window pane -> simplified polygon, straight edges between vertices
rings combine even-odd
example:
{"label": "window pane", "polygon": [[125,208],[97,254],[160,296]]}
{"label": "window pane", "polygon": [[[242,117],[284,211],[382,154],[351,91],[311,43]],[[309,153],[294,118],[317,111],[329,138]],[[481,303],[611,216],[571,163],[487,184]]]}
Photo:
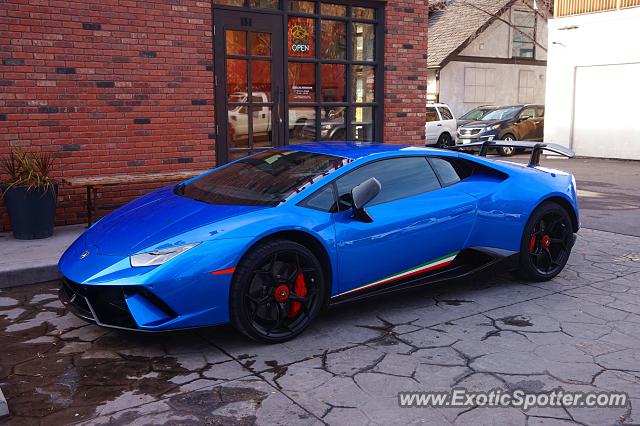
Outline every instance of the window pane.
{"label": "window pane", "polygon": [[512,53],[514,57],[523,57],[532,58],[534,54],[534,47],[533,43],[514,42],[513,45],[513,53]]}
{"label": "window pane", "polygon": [[439,117],[436,111],[435,107],[427,107],[426,118],[426,122],[428,122],[439,121]]}
{"label": "window pane", "polygon": [[353,16],[354,18],[363,19],[369,19],[371,20],[375,19],[375,9],[370,8],[354,7],[353,10]]}
{"label": "window pane", "polygon": [[310,197],[304,202],[304,206],[318,210],[327,212],[331,211],[335,203],[335,200],[332,185],[328,185]]}
{"label": "window pane", "polygon": [[293,12],[298,12],[302,13],[315,14],[315,2],[311,1],[305,1],[289,0],[289,10]]}
{"label": "window pane", "polygon": [[229,148],[249,148],[248,133],[248,126],[249,122],[248,117],[248,106],[230,106],[228,113],[228,144]]}
{"label": "window pane", "polygon": [[251,35],[251,55],[258,56],[271,56],[272,46],[271,33],[252,32]]}
{"label": "window pane", "polygon": [[251,63],[252,73],[252,92],[254,101],[259,98],[258,102],[270,102],[272,95],[271,66],[271,61],[267,60],[257,60],[253,59]]}
{"label": "window pane", "polygon": [[336,64],[322,64],[320,69],[321,73],[321,102],[346,102],[346,65]]}
{"label": "window pane", "polygon": [[535,16],[534,12],[522,11],[514,10],[512,17],[512,21],[515,26],[534,27],[535,25]]}
{"label": "window pane", "polygon": [[350,199],[350,193],[351,189],[370,178],[374,177],[379,180],[382,186],[381,192],[375,197],[369,205],[374,205],[409,197],[438,189],[440,185],[435,174],[424,157],[407,157],[379,161],[359,168],[337,180],[338,193],[341,200]]}
{"label": "window pane", "polygon": [[311,58],[315,56],[314,45],[314,19],[310,18],[294,17],[290,17],[288,23],[288,48],[289,56],[294,57],[302,57]]}
{"label": "window pane", "polygon": [[352,124],[352,129],[353,139],[356,141],[370,142],[374,140],[373,111],[373,107],[357,107],[354,111],[354,120]]}
{"label": "window pane", "polygon": [[244,6],[244,0],[213,0],[213,3],[216,4],[222,5],[239,6]]}
{"label": "window pane", "polygon": [[315,64],[311,63],[300,63],[288,62],[288,78],[289,82],[288,93],[288,98],[290,102],[316,102],[316,83]]}
{"label": "window pane", "polygon": [[253,149],[260,149],[267,148],[273,146],[272,137],[272,108],[267,106],[253,106]]}
{"label": "window pane", "polygon": [[353,141],[360,142],[374,142],[374,131],[373,124],[359,124],[355,125],[352,125],[352,129]]}
{"label": "window pane", "polygon": [[332,4],[322,3],[321,6],[321,14],[329,16],[347,16],[347,7],[343,5]]}
{"label": "window pane", "polygon": [[452,120],[453,118],[453,116],[451,112],[448,108],[444,107],[439,107],[439,110],[443,120]]}
{"label": "window pane", "polygon": [[375,37],[375,26],[371,24],[353,23],[352,38],[353,60],[360,61],[374,61]]}
{"label": "window pane", "polygon": [[240,59],[227,59],[227,91],[230,102],[243,102],[238,100],[238,97],[246,96],[248,91],[247,70],[247,61]]}
{"label": "window pane", "polygon": [[326,59],[345,59],[346,55],[346,23],[338,21],[322,20],[321,23],[321,58]]}
{"label": "window pane", "polygon": [[279,7],[279,0],[251,0],[250,5],[254,8],[259,8],[278,9]]}
{"label": "window pane", "polygon": [[247,55],[247,50],[246,46],[247,44],[247,33],[243,31],[226,30],[226,53],[229,55]]}
{"label": "window pane", "polygon": [[352,101],[359,103],[367,103],[375,101],[375,72],[373,66],[368,66],[356,65],[352,67]]}
{"label": "window pane", "polygon": [[256,155],[249,159],[213,171],[187,184],[184,190],[184,196],[189,198],[198,199],[211,204],[236,205],[253,205],[276,206],[307,186],[319,177],[331,173],[345,164],[346,160],[333,156],[311,153],[281,150],[271,150]]}
{"label": "window pane", "polygon": [[354,123],[373,123],[373,107],[356,107],[354,115]]}
{"label": "window pane", "polygon": [[433,167],[439,176],[444,186],[448,186],[456,183],[461,180],[458,174],[452,164],[448,161],[444,159],[438,158],[431,158],[430,161]]}
{"label": "window pane", "polygon": [[315,127],[316,121],[316,114],[315,107],[294,107],[289,109],[289,143],[292,144],[316,140],[316,131]]}
{"label": "window pane", "polygon": [[346,131],[345,120],[347,107],[326,107],[322,109],[321,136],[320,140],[346,141]]}
{"label": "window pane", "polygon": [[512,20],[514,24],[512,46],[512,56],[517,57],[533,57],[535,50],[533,40],[535,37],[535,30],[536,20],[535,13],[527,11],[516,11],[518,10],[512,12]]}

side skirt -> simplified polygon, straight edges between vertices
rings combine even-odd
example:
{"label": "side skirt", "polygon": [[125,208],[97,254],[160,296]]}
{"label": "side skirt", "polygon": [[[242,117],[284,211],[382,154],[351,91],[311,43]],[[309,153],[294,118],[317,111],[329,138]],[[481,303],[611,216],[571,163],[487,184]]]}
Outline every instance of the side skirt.
{"label": "side skirt", "polygon": [[518,252],[506,251],[502,250],[498,251],[488,248],[479,247],[464,250],[456,256],[455,260],[445,267],[409,277],[383,285],[372,287],[367,286],[334,296],[328,302],[328,306],[334,306],[368,298],[411,289],[421,286],[440,283],[456,279],[466,278],[489,268],[500,265],[506,270],[514,269],[517,265],[518,259]]}

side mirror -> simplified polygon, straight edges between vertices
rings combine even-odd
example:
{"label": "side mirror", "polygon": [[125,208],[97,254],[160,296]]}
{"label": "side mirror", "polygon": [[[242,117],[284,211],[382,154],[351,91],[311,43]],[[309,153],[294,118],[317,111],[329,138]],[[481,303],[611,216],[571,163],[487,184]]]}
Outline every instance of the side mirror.
{"label": "side mirror", "polygon": [[521,116],[518,120],[518,122],[522,122],[527,120],[531,118],[531,116],[524,115],[526,116]]}
{"label": "side mirror", "polygon": [[380,182],[375,178],[370,178],[352,189],[351,194],[353,206],[353,217],[357,220],[368,223],[374,221],[364,208],[366,204],[375,198],[380,192],[382,187]]}

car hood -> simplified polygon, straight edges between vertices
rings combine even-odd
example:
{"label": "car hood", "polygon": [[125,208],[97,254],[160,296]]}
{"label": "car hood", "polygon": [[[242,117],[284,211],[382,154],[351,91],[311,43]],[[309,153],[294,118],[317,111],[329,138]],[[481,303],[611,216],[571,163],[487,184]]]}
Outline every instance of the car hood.
{"label": "car hood", "polygon": [[[192,230],[209,225],[213,226],[210,235],[214,233],[215,223],[228,218],[267,208],[260,206],[212,205],[174,194],[172,186],[151,193],[128,204],[113,213],[106,216],[89,229],[85,235],[85,240],[88,246],[94,247],[99,254],[127,256],[142,251]],[[193,241],[184,241],[185,245]]]}
{"label": "car hood", "polygon": [[501,120],[495,119],[497,120],[481,120],[469,121],[462,126],[465,127],[474,128],[481,127],[485,127],[492,126],[496,124],[501,124],[506,122],[509,120]]}

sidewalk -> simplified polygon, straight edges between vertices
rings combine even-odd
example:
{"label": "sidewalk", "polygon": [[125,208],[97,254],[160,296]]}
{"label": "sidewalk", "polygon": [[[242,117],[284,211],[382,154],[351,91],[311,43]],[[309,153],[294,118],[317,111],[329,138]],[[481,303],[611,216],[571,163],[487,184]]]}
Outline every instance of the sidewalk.
{"label": "sidewalk", "polygon": [[48,281],[59,277],[57,266],[58,260],[69,245],[86,229],[86,225],[73,225],[55,228],[53,237],[39,240],[15,240],[11,233],[0,233],[0,288],[16,286]]}

